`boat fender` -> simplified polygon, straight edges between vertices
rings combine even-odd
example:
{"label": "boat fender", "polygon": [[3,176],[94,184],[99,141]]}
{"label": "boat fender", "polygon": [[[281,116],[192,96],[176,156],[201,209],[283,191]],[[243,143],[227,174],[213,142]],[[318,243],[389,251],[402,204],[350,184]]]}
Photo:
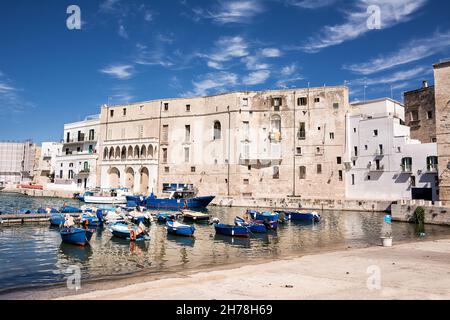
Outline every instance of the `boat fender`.
{"label": "boat fender", "polygon": [[135,230],[131,230],[130,233],[130,239],[133,241],[137,240],[136,239],[136,232]]}

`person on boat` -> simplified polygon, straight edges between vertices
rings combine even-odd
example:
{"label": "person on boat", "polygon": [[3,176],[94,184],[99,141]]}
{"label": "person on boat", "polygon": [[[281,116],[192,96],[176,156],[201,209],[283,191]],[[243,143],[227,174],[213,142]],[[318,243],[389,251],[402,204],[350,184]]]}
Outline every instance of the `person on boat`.
{"label": "person on boat", "polygon": [[70,214],[66,214],[65,219],[64,227],[66,228],[70,228],[74,226],[75,225],[73,217]]}

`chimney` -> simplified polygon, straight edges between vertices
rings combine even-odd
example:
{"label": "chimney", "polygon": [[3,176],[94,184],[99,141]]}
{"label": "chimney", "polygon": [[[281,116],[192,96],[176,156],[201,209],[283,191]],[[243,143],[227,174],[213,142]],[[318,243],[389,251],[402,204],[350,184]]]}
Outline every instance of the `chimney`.
{"label": "chimney", "polygon": [[428,83],[425,79],[422,83],[423,83],[422,88],[428,88]]}

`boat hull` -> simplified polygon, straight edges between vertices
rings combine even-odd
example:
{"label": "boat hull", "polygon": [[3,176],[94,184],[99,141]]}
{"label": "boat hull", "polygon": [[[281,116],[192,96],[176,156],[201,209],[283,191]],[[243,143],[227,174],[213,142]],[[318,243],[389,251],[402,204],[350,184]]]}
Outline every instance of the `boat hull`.
{"label": "boat hull", "polygon": [[127,202],[127,200],[125,196],[113,197],[100,197],[90,196],[86,196],[84,197],[84,201],[85,203],[98,204],[126,204]]}
{"label": "boat hull", "polygon": [[195,227],[192,226],[180,225],[177,226],[170,222],[168,222],[167,225],[167,230],[169,234],[180,236],[185,236],[189,237],[194,235],[195,231]]}
{"label": "boat hull", "polygon": [[[118,238],[129,240],[131,241],[131,230],[133,230],[137,231],[137,230],[136,226],[131,229],[128,228],[128,225],[119,223],[112,225],[109,229],[110,231],[113,235],[114,236]],[[140,241],[145,239],[145,236],[142,232],[141,234],[137,235],[135,240],[133,241]]]}
{"label": "boat hull", "polygon": [[50,218],[50,224],[53,226],[59,226],[64,225],[65,221],[65,219],[64,215],[52,215]]}
{"label": "boat hull", "polygon": [[294,212],[296,211],[291,212],[289,211],[285,211],[287,212],[283,212],[286,216],[287,219],[293,221],[313,222],[320,222],[321,219],[319,214],[314,213],[310,213]]}
{"label": "boat hull", "polygon": [[65,228],[60,231],[61,237],[63,242],[75,245],[82,246],[86,246],[90,241],[92,237],[93,233],[92,231],[82,229],[70,228]]}
{"label": "boat hull", "polygon": [[201,209],[205,208],[214,200],[215,196],[208,196],[206,197],[201,197],[182,199],[162,199],[150,197],[145,200],[145,204],[147,208],[152,209],[180,210],[181,209]]}
{"label": "boat hull", "polygon": [[239,226],[235,226],[220,224],[216,224],[215,227],[216,233],[222,235],[234,237],[249,237],[250,233],[249,229],[247,227]]}

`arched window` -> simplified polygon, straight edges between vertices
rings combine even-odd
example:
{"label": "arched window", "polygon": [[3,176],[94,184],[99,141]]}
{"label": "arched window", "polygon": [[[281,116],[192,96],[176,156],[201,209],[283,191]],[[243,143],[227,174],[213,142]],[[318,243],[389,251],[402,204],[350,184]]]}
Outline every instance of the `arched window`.
{"label": "arched window", "polygon": [[109,153],[109,159],[113,159],[114,157],[114,149],[115,148],[111,147]]}
{"label": "arched window", "polygon": [[128,159],[132,159],[133,157],[133,148],[134,147],[130,146],[128,148],[128,156],[127,154]]}
{"label": "arched window", "polygon": [[119,159],[120,158],[120,154],[121,152],[120,147],[116,147],[115,156],[116,159]]}
{"label": "arched window", "polygon": [[108,148],[105,148],[104,151],[103,158],[105,161],[108,157],[109,152]]}
{"label": "arched window", "polygon": [[122,146],[121,156],[121,160],[126,160],[126,153],[127,151],[125,145],[123,148]]}
{"label": "arched window", "polygon": [[84,162],[84,170],[85,172],[89,171],[89,163],[88,162]]}
{"label": "arched window", "polygon": [[147,150],[145,146],[142,146],[141,151],[140,157],[144,159],[145,159],[147,154],[146,151]]}
{"label": "arched window", "polygon": [[220,140],[222,136],[221,123],[219,121],[215,121],[214,124],[214,140]]}
{"label": "arched window", "polygon": [[306,178],[306,167],[304,166],[300,166],[300,172],[299,176],[301,180],[307,179]]}
{"label": "arched window", "polygon": [[138,159],[140,155],[140,151],[138,146],[135,146],[134,151],[134,158],[137,159]]}
{"label": "arched window", "polygon": [[153,158],[154,152],[153,147],[151,144],[148,148],[148,158]]}

